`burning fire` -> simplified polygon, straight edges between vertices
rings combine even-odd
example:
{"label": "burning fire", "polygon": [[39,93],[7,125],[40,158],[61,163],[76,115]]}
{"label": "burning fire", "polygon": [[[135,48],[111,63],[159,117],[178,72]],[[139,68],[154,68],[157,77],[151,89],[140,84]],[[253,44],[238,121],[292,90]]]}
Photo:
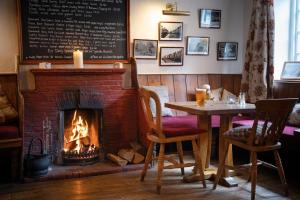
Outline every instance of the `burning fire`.
{"label": "burning fire", "polygon": [[71,125],[72,125],[72,135],[68,138],[70,139],[65,138],[65,141],[67,145],[69,148],[65,148],[64,150],[65,152],[70,151],[77,153],[86,152],[90,151],[96,148],[94,144],[91,145],[90,142],[89,129],[89,125],[87,121],[80,115],[77,115],[77,109],[74,113]]}

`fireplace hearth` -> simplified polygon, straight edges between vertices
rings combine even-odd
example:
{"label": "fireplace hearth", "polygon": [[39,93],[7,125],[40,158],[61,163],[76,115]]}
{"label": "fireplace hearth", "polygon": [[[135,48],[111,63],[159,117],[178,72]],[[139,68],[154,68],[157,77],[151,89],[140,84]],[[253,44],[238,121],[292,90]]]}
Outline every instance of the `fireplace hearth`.
{"label": "fireplace hearth", "polygon": [[[115,171],[128,170],[132,165],[125,168],[121,168],[112,164],[104,159],[106,153],[115,153],[118,149],[128,147],[130,142],[137,140],[137,90],[134,88],[123,88],[123,76],[126,71],[125,69],[97,68],[89,68],[79,69],[63,67],[64,68],[40,69],[30,69],[34,79],[34,86],[29,90],[22,90],[24,101],[24,110],[23,147],[23,157],[28,152],[28,148],[30,141],[33,136],[43,138],[43,121],[46,117],[51,123],[52,139],[48,149],[52,153],[53,161],[52,170],[49,171],[47,177],[41,177],[41,179],[53,179],[77,177],[92,175],[106,174]],[[92,165],[86,165],[78,163],[70,164],[63,160],[64,140],[64,124],[61,119],[64,117],[66,111],[72,111],[71,117],[72,119],[75,110],[83,110],[90,109],[94,110],[91,116],[96,112],[99,122],[98,131],[99,145],[98,162]],[[40,150],[35,144],[32,149],[32,153],[39,154]],[[88,163],[89,159],[83,162]]]}

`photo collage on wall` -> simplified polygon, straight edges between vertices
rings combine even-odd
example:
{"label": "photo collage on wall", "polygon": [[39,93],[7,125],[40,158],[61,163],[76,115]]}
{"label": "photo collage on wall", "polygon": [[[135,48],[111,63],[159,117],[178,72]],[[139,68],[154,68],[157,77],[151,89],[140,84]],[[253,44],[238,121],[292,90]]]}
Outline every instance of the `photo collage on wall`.
{"label": "photo collage on wall", "polygon": [[[158,42],[162,43],[165,41],[182,41],[184,36],[183,33],[183,22],[169,22],[159,22],[158,29],[158,33],[159,37],[158,40],[144,39],[134,39],[133,44],[133,56],[137,59],[158,59]],[[184,47],[180,46],[176,47],[164,46],[159,47],[159,66],[183,66],[184,51]],[[186,36],[186,40],[185,55],[190,56],[209,56],[210,37],[206,36]],[[221,29],[221,10],[211,9],[199,9],[199,27],[209,29]],[[233,61],[237,60],[238,54],[238,42],[221,42],[217,42],[217,61]]]}

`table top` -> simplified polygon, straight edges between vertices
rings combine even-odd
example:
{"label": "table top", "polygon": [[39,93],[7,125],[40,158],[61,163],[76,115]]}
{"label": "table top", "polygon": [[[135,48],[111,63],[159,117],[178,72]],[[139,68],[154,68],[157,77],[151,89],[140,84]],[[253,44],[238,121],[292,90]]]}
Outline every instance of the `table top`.
{"label": "table top", "polygon": [[221,102],[211,101],[206,102],[204,106],[198,106],[195,101],[188,101],[186,102],[171,102],[165,103],[165,107],[178,110],[187,112],[191,114],[210,115],[234,114],[243,113],[251,113],[255,112],[255,105],[253,104],[248,104],[248,103],[244,105],[234,104],[230,104],[220,101]]}

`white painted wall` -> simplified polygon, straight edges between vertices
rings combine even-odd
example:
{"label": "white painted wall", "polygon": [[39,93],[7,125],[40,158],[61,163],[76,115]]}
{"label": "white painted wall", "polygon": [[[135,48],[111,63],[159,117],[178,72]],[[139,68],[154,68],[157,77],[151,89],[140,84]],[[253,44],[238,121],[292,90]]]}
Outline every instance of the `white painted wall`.
{"label": "white painted wall", "polygon": [[[209,56],[184,56],[184,63],[183,67],[160,67],[158,60],[137,60],[139,74],[192,74],[215,73],[241,73],[244,57],[244,12],[244,3],[250,0],[177,0],[178,10],[186,10],[191,12],[191,16],[176,16],[162,15],[162,9],[164,9],[166,2],[173,2],[175,1],[161,0],[131,0],[130,18],[131,24],[131,42],[135,39],[158,39],[158,25],[159,21],[174,21],[183,22],[184,36],[184,40],[181,42],[167,41],[159,41],[159,46],[165,46],[186,47],[186,36],[206,36],[210,37],[210,43]],[[221,11],[222,20],[221,29],[199,29],[199,9],[204,8],[220,9]],[[236,61],[217,61],[216,56],[216,50],[217,42],[221,41],[234,41],[239,43],[238,60]]]}
{"label": "white painted wall", "polygon": [[[245,20],[247,17],[244,13],[250,0],[177,0],[178,6],[178,10],[186,10],[191,11],[191,16],[172,16],[162,15],[162,10],[165,6],[166,2],[174,2],[174,0],[130,0],[130,36],[132,45],[133,39],[158,39],[158,25],[159,21],[182,21],[184,25],[184,40],[181,42],[159,42],[159,46],[186,46],[186,36],[206,36],[210,37],[210,48],[209,56],[184,56],[184,67],[159,67],[158,60],[137,60],[138,66],[138,73],[143,74],[151,74],[155,73],[162,74],[195,74],[218,73],[241,73],[244,57],[245,29]],[[18,54],[18,43],[16,0],[0,0],[0,72],[15,71],[15,55]],[[199,29],[198,14],[200,8],[222,9],[222,22],[221,29]],[[239,43],[238,61],[217,61],[216,56],[216,46],[218,41],[234,41]],[[22,72],[21,77],[25,80],[29,73],[28,69],[38,67],[35,65],[31,66],[21,66]],[[101,67],[111,67],[111,65],[101,65]],[[89,66],[87,67],[99,67],[99,65]],[[53,67],[60,67],[59,65]],[[66,67],[73,67],[71,65]],[[26,89],[26,83],[24,83]]]}
{"label": "white painted wall", "polygon": [[17,25],[16,5],[16,1],[12,0],[0,0],[0,71],[3,72],[14,72],[15,70],[15,57],[18,53],[18,38]]}

